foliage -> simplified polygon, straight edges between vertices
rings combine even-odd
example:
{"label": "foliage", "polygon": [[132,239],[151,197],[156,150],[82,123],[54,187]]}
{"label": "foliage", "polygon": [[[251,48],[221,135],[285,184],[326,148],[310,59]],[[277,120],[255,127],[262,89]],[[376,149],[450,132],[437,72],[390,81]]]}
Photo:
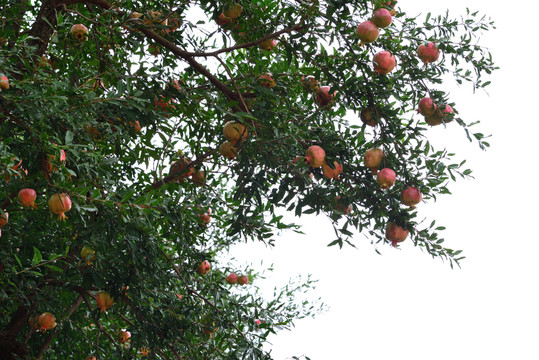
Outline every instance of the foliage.
{"label": "foliage", "polygon": [[[257,273],[221,256],[232,244],[251,239],[272,245],[274,237],[284,230],[301,231],[280,215],[280,207],[294,214],[325,214],[333,221],[337,238],[330,245],[354,244],[357,233],[369,233],[373,243],[391,244],[384,236],[385,226],[391,220],[410,230],[411,241],[430,255],[458,263],[461,252],[443,247],[439,232],[443,227],[418,221],[416,212],[400,204],[399,195],[407,186],[418,186],[427,202],[449,191],[448,182],[472,174],[446,150],[435,149],[429,141],[427,124],[415,112],[419,98],[430,96],[439,104],[455,105],[444,91],[443,80],[451,74],[458,83],[468,82],[481,89],[490,83],[483,78],[495,69],[489,53],[475,43],[477,34],[492,27],[488,19],[470,11],[463,20],[429,14],[422,20],[398,8],[392,24],[371,44],[359,47],[354,28],[369,17],[382,1],[237,1],[244,8],[239,17],[224,24],[219,16],[232,2],[220,1],[160,1],[46,0],[33,2],[4,0],[0,33],[0,71],[9,78],[10,88],[0,92],[0,164],[5,180],[0,186],[2,205],[10,218],[0,237],[0,309],[5,316],[0,319],[0,358],[79,359],[89,356],[114,359],[143,357],[142,348],[149,349],[151,359],[269,359],[266,337],[302,317],[315,315],[323,305],[295,302],[296,296],[314,286],[311,278],[275,291],[275,299],[264,299],[253,285],[227,285],[224,278],[231,272],[249,275],[249,283],[256,283]],[[383,191],[362,159],[366,149],[379,146],[386,154],[383,164],[398,173],[396,185]],[[314,143],[323,147],[330,168],[336,159],[345,169],[338,179],[325,179],[320,168],[312,169],[302,161],[292,161]],[[224,123],[233,120],[246,125],[248,136],[237,143],[233,160],[219,155]],[[56,193],[68,193],[73,204],[66,221],[58,221],[48,209],[47,200]],[[397,59],[397,68],[385,76],[373,71],[372,56],[380,50],[389,50]],[[308,75],[337,93],[333,104],[320,107],[315,92],[301,81]],[[442,52],[442,59],[425,67],[417,56],[417,45],[434,40]],[[483,134],[474,132],[457,111],[452,122],[441,126],[460,126],[482,149],[489,146]],[[58,326],[39,333],[27,321],[44,312],[54,313]],[[36,189],[37,209],[24,208],[16,199],[20,188]],[[115,305],[101,313],[94,300],[100,290],[112,295]],[[70,35],[71,26],[81,23],[88,27],[88,41],[81,41]],[[377,123],[373,128],[358,121],[361,109],[371,109]],[[195,271],[204,259],[210,262],[212,271],[204,276]],[[270,72],[277,85],[269,87],[257,77]],[[124,328],[132,333],[129,342],[121,343],[116,335]],[[258,45],[269,39],[277,39],[277,47],[265,51]],[[205,172],[205,182],[189,174],[193,170]],[[200,216],[212,210],[209,224]]]}

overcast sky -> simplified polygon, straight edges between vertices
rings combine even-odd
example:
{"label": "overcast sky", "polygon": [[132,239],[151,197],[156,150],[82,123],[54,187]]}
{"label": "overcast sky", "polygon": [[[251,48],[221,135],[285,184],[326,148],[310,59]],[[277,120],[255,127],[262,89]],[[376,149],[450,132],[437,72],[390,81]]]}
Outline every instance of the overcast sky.
{"label": "overcast sky", "polygon": [[442,233],[448,247],[464,250],[465,259],[460,269],[451,270],[449,265],[424,253],[410,242],[404,242],[398,250],[388,246],[378,247],[382,254],[377,256],[369,240],[362,236],[358,238],[359,249],[325,247],[334,237],[329,222],[321,223],[320,218],[303,218],[305,236],[288,233],[277,239],[277,246],[261,255],[267,264],[274,263],[277,270],[270,281],[283,284],[289,276],[311,274],[320,280],[314,297],[321,296],[331,309],[314,319],[299,321],[291,332],[284,331],[272,338],[274,359],[281,360],[307,354],[312,360],[345,359],[385,360],[390,359],[438,360],[453,359],[539,359],[538,260],[539,247],[538,192],[536,185],[539,124],[536,108],[538,78],[535,53],[537,30],[532,19],[539,11],[538,2],[519,2],[516,8],[509,3],[482,0],[441,2],[400,0],[400,8],[410,15],[429,12],[442,15],[448,5],[451,14],[463,14],[467,5],[490,16],[497,22],[497,30],[484,35],[482,44],[491,48],[495,62],[501,69],[492,76],[488,94],[480,92],[473,95],[469,87],[457,88],[453,81],[446,86],[461,116],[467,122],[482,120],[477,130],[492,135],[490,151],[482,152],[476,144],[468,142],[462,129],[452,122],[446,130],[441,126],[428,130],[434,145],[457,153],[457,159],[466,159],[475,179],[458,181],[449,185],[453,195],[439,197],[437,202],[420,203],[419,215],[436,220],[448,228]]}

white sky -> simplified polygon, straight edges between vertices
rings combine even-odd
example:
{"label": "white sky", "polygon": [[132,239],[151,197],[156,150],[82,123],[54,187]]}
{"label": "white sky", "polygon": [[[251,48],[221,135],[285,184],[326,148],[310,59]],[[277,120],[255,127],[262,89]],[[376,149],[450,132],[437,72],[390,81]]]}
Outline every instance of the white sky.
{"label": "white sky", "polygon": [[[398,359],[428,360],[463,359],[539,359],[538,261],[539,245],[537,206],[539,198],[536,182],[538,116],[536,111],[538,74],[535,53],[537,29],[533,19],[539,11],[539,3],[531,1],[519,2],[517,8],[508,3],[482,0],[441,2],[400,0],[399,7],[410,15],[429,12],[442,15],[448,6],[452,15],[464,13],[466,5],[490,16],[497,22],[497,30],[484,35],[482,43],[491,48],[495,62],[501,69],[492,76],[488,95],[480,92],[473,95],[469,87],[458,89],[452,81],[447,87],[461,117],[468,122],[482,120],[476,131],[492,134],[490,151],[482,152],[476,144],[468,142],[462,129],[455,123],[430,129],[435,145],[457,153],[457,159],[466,159],[476,179],[459,181],[450,185],[453,195],[439,197],[437,202],[420,203],[419,214],[437,221],[448,228],[442,234],[448,247],[464,250],[465,259],[460,269],[451,270],[449,265],[422,252],[410,242],[404,242],[398,250],[384,245],[379,248],[383,255],[377,255],[367,239],[359,238],[359,249],[325,247],[335,237],[328,222],[321,224],[320,218],[303,218],[305,237],[288,232],[278,239],[275,249],[257,252],[266,264],[275,263],[276,272],[270,281],[283,285],[290,276],[309,273],[320,280],[313,298],[321,296],[331,309],[318,317],[297,322],[294,330],[281,332],[272,339],[274,359],[281,360],[305,354],[314,360],[346,358],[375,360]],[[250,260],[257,264],[260,258],[252,256]]]}

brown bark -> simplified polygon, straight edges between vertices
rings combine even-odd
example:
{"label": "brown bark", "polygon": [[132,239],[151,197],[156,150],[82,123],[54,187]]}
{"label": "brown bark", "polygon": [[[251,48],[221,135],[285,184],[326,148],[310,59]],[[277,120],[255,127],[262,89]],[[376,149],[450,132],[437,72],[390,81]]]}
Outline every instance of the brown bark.
{"label": "brown bark", "polygon": [[9,323],[5,328],[6,329],[0,331],[0,359],[7,360],[15,359],[14,354],[24,358],[30,352],[27,346],[16,339],[19,332],[26,322],[28,317],[29,310],[26,306],[20,305],[13,314]]}

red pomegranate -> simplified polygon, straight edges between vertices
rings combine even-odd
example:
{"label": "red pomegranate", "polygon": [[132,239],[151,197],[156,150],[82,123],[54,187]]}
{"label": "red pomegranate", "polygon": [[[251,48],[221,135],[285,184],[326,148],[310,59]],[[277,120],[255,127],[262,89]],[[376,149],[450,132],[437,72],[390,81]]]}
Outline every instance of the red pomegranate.
{"label": "red pomegranate", "polygon": [[420,191],[415,187],[408,187],[408,188],[404,190],[401,194],[401,202],[405,205],[410,206],[411,209],[415,208],[415,204],[416,206],[422,199],[422,195]]}
{"label": "red pomegranate", "polygon": [[393,170],[388,168],[384,168],[378,173],[376,181],[381,187],[384,190],[389,188],[395,183],[396,179],[396,174]]}
{"label": "red pomegranate", "polygon": [[360,24],[359,24],[356,30],[357,35],[360,40],[360,46],[363,46],[365,44],[371,43],[375,41],[379,35],[379,30],[375,23],[371,21],[366,21]]}
{"label": "red pomegranate", "polygon": [[391,24],[392,20],[392,16],[389,10],[388,10],[384,8],[380,8],[376,10],[375,11],[371,20],[377,27],[381,28],[385,28]]}
{"label": "red pomegranate", "polygon": [[379,74],[387,74],[392,71],[395,67],[396,63],[395,57],[388,51],[382,51],[374,55],[373,61],[374,67],[374,71]]}
{"label": "red pomegranate", "polygon": [[257,80],[259,81],[260,85],[267,88],[271,88],[275,86],[276,84],[275,80],[272,78],[272,74],[270,73],[266,73],[258,76]]}
{"label": "red pomegranate", "polygon": [[442,119],[443,117],[444,122],[451,122],[453,119],[454,118],[450,115],[454,113],[454,111],[451,106],[447,105],[448,104],[444,104],[439,107],[442,114]]}
{"label": "red pomegranate", "polygon": [[343,169],[342,165],[338,162],[334,160],[334,168],[331,168],[325,161],[322,167],[323,176],[328,179],[338,179],[340,174],[342,173]]}
{"label": "red pomegranate", "polygon": [[205,260],[199,264],[199,265],[197,269],[197,273],[201,275],[205,275],[211,270],[211,266],[209,262]]}
{"label": "red pomegranate", "polygon": [[317,168],[322,166],[325,162],[325,152],[321,147],[317,145],[314,145],[309,147],[306,151],[305,156],[305,160],[308,165],[314,168]]}
{"label": "red pomegranate", "polygon": [[71,208],[72,203],[70,197],[64,193],[60,194],[58,193],[51,196],[48,202],[49,209],[53,214],[58,215],[58,221],[64,221],[67,217],[64,212],[68,212]]}
{"label": "red pomegranate", "polygon": [[387,240],[391,241],[392,245],[392,246],[396,247],[398,243],[403,242],[407,237],[409,233],[410,232],[406,229],[398,225],[394,222],[389,222],[386,227],[386,231],[385,236]]}
{"label": "red pomegranate", "polygon": [[420,44],[418,48],[418,55],[421,60],[426,64],[434,62],[438,59],[440,51],[439,50],[433,42],[431,42],[426,45],[424,44]]}
{"label": "red pomegranate", "polygon": [[9,89],[9,80],[7,76],[3,75],[1,75],[0,78],[0,90],[5,90]]}
{"label": "red pomegranate", "polygon": [[237,283],[238,277],[235,273],[231,273],[226,277],[225,281],[229,284],[235,284]]}
{"label": "red pomegranate", "polygon": [[360,113],[360,118],[362,122],[369,126],[375,127],[374,126],[376,125],[377,121],[380,117],[379,111],[375,108],[371,107],[366,107],[368,108],[363,108]]}
{"label": "red pomegranate", "polygon": [[200,208],[199,207],[200,214],[199,216],[203,224],[208,224],[211,220],[211,209],[209,209],[205,211]]}
{"label": "red pomegranate", "polygon": [[330,88],[330,86],[322,86],[316,89],[316,98],[319,104],[322,108],[327,108],[325,107],[331,108],[331,104],[333,103],[336,92],[335,91],[331,94],[329,94]]}
{"label": "red pomegranate", "polygon": [[176,161],[172,163],[169,172],[169,176],[173,176],[175,181],[181,182],[186,178],[193,175],[194,171],[193,167],[188,165],[192,162],[186,157],[182,156]]}
{"label": "red pomegranate", "polygon": [[430,116],[434,115],[434,114],[437,109],[437,107],[433,100],[429,97],[423,97],[419,102],[418,108],[417,111],[424,116]]}
{"label": "red pomegranate", "polygon": [[249,280],[247,275],[240,275],[242,276],[238,276],[237,283],[240,285],[247,285],[249,284]]}
{"label": "red pomegranate", "polygon": [[372,170],[373,175],[376,175],[384,157],[385,156],[383,150],[382,150],[378,148],[372,148],[368,150],[367,150],[364,156],[364,165]]}
{"label": "red pomegranate", "polygon": [[21,189],[18,194],[18,199],[22,206],[25,207],[29,207],[33,210],[36,206],[35,201],[37,197],[36,191],[34,189],[28,188],[24,188],[26,189]]}
{"label": "red pomegranate", "polygon": [[118,341],[121,343],[126,343],[131,340],[130,339],[131,335],[130,332],[124,329],[125,330],[121,330],[118,334]]}
{"label": "red pomegranate", "polygon": [[264,49],[262,50],[270,51],[274,49],[277,45],[277,40],[273,39],[268,39],[263,41],[259,44],[259,48]]}
{"label": "red pomegranate", "polygon": [[438,107],[437,107],[433,115],[429,116],[425,116],[425,120],[429,125],[434,126],[442,124],[444,122],[451,122],[453,119],[451,115],[452,113],[453,115],[453,110],[449,105],[443,104],[445,105],[440,105],[439,109]]}
{"label": "red pomegranate", "polygon": [[45,312],[40,315],[38,321],[40,328],[41,331],[44,331],[52,329],[56,326],[56,320],[55,316],[51,313],[49,312]]}
{"label": "red pomegranate", "polygon": [[9,215],[7,211],[5,210],[2,211],[4,212],[0,212],[0,228],[3,228],[8,223]]}
{"label": "red pomegranate", "polygon": [[97,294],[96,298],[96,302],[98,309],[99,307],[102,313],[106,312],[106,310],[112,307],[114,303],[113,299],[112,298],[108,292],[104,291],[101,291]]}

